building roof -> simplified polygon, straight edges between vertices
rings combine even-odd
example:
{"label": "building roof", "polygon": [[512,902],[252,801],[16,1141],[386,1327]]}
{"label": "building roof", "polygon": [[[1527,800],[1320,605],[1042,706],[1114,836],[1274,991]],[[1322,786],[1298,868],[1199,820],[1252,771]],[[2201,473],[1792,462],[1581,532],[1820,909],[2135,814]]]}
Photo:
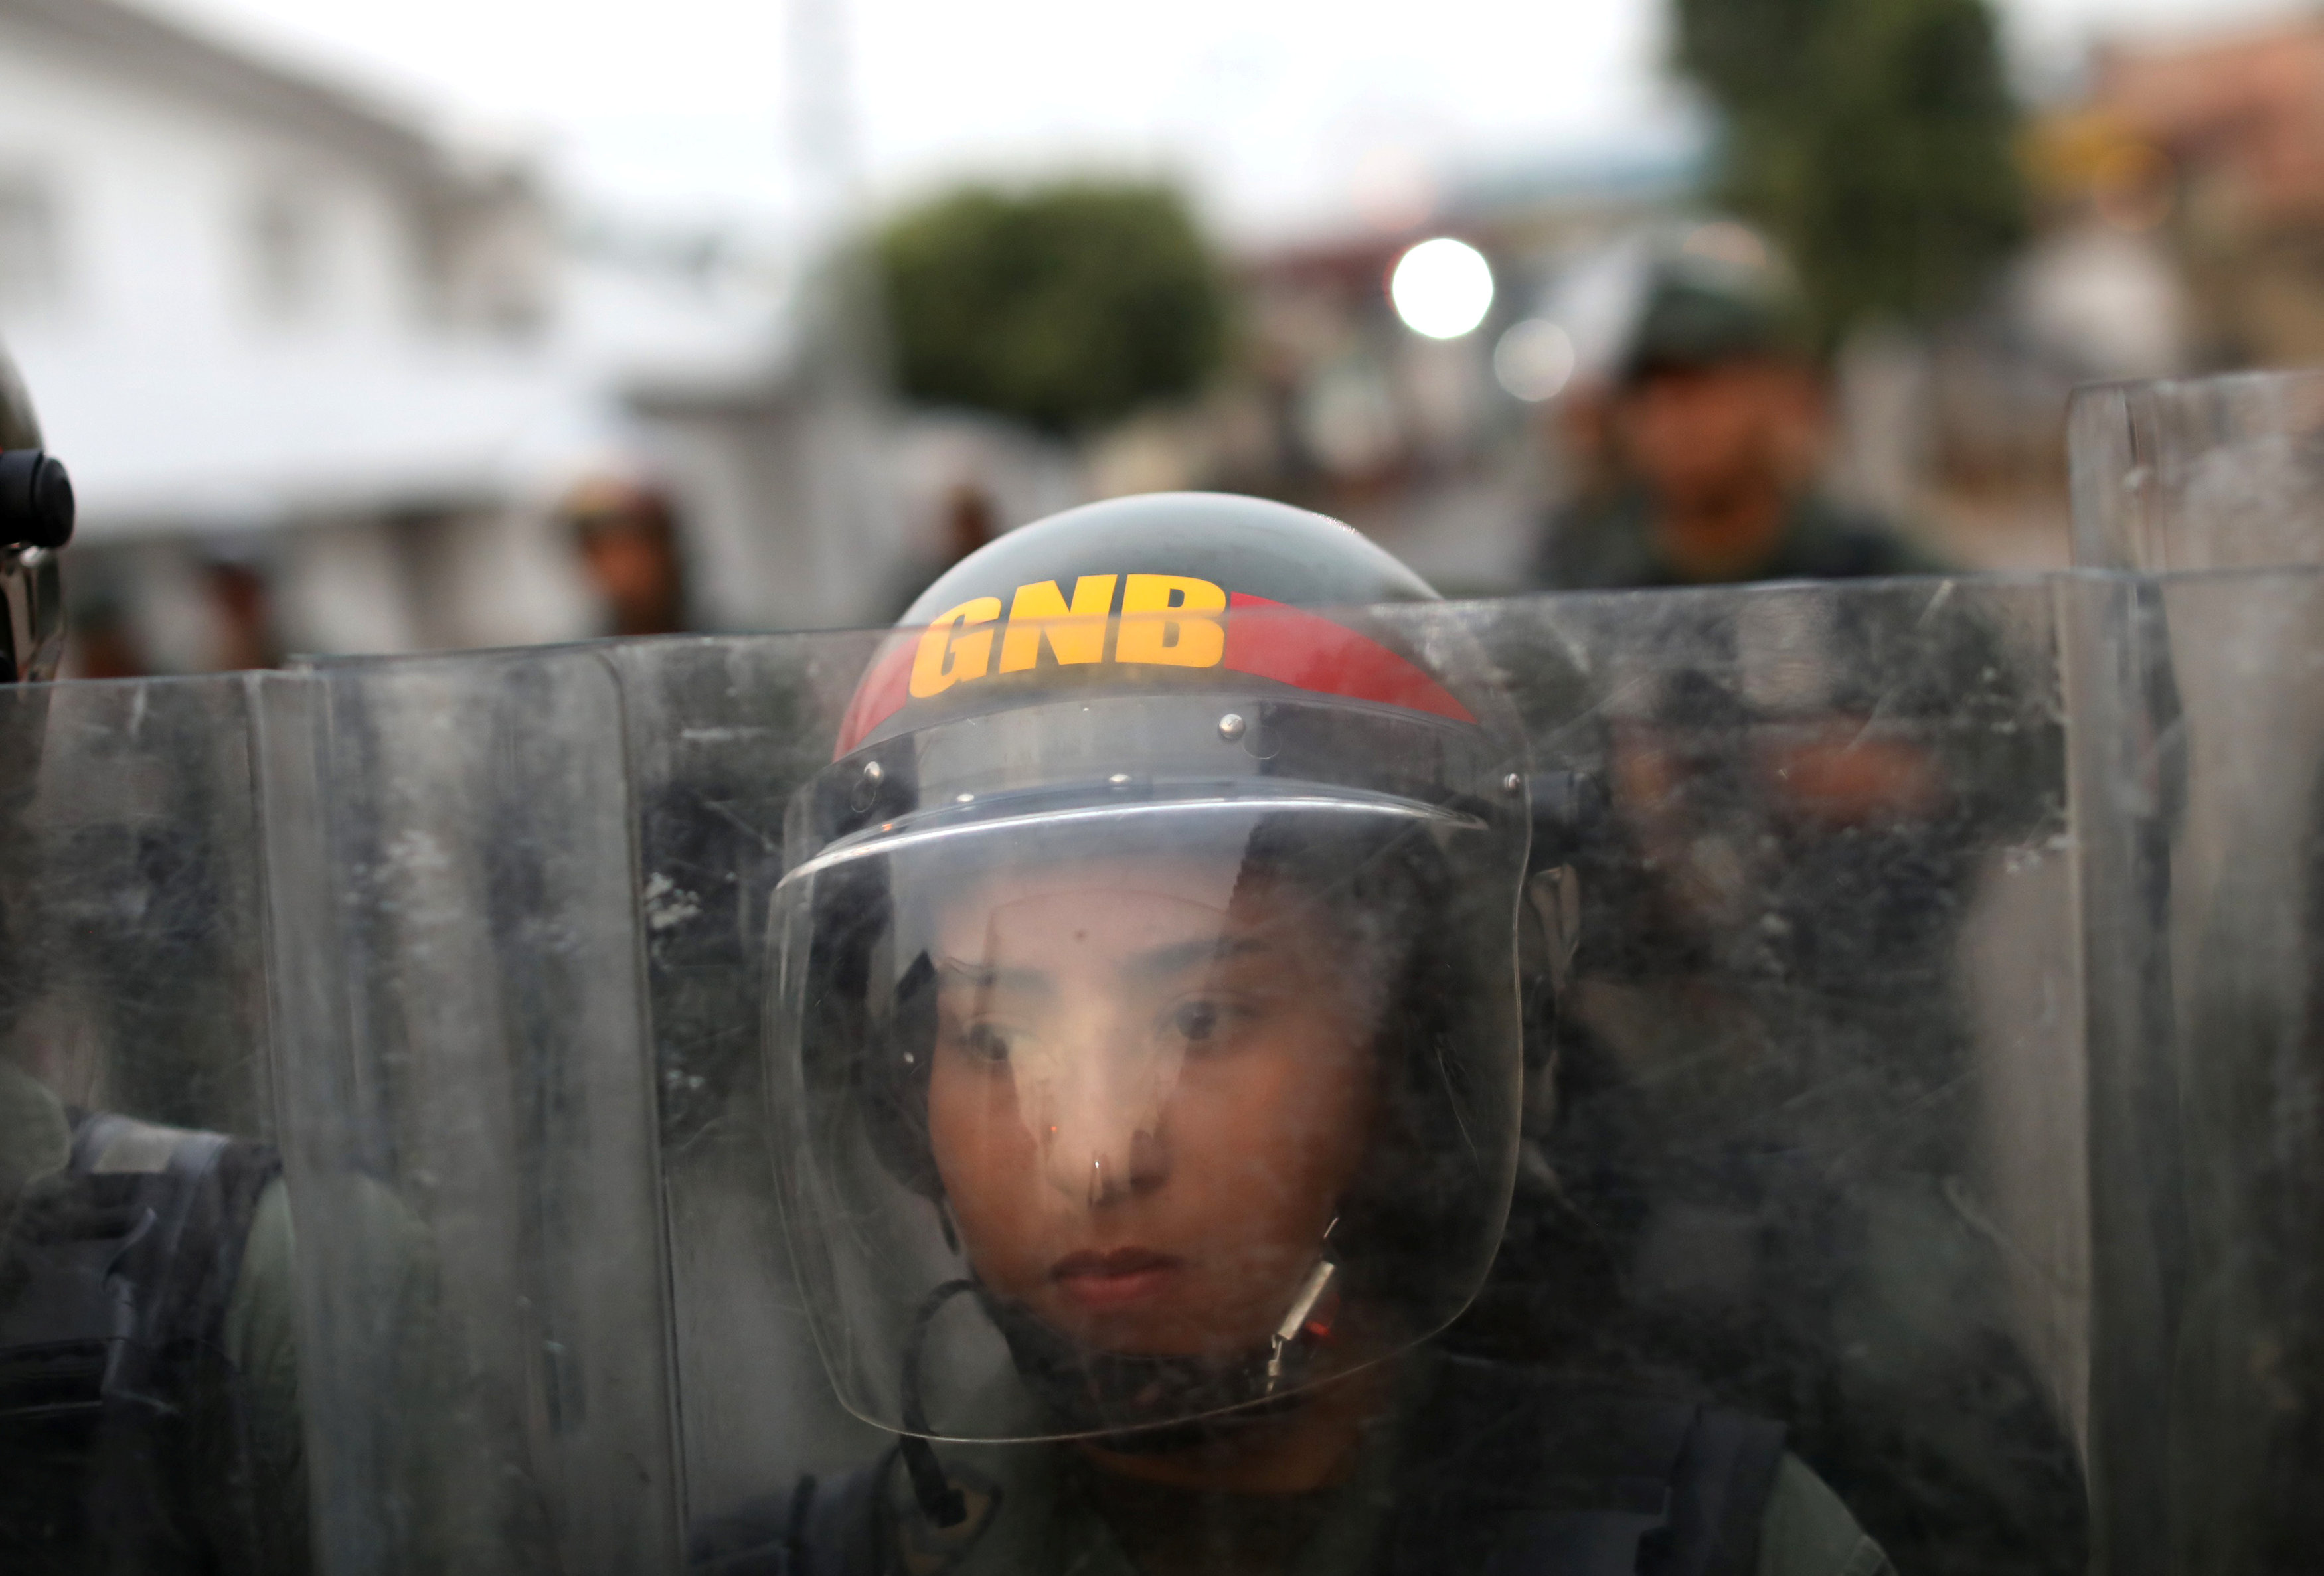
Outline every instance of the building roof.
{"label": "building roof", "polygon": [[607,446],[598,403],[555,366],[499,355],[415,349],[394,355],[286,355],[270,360],[161,360],[130,378],[70,355],[22,355],[52,449],[72,466],[87,542],[220,530],[260,530],[380,511],[466,507],[529,494],[568,454]]}
{"label": "building roof", "polygon": [[117,0],[0,0],[0,25],[16,25],[85,52],[95,65],[114,74],[137,77],[154,87],[198,97],[328,145],[387,174],[426,187],[466,188],[475,179],[414,117],[344,86],[262,60],[233,45]]}

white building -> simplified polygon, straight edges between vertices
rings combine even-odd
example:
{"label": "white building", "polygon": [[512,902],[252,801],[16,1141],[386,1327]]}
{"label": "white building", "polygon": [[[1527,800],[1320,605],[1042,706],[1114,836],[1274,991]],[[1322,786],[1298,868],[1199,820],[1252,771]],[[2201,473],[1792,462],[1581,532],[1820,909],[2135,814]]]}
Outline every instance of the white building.
{"label": "white building", "polygon": [[595,613],[548,507],[558,488],[591,462],[658,471],[679,497],[703,619],[727,627],[841,622],[869,616],[900,551],[878,479],[831,475],[826,456],[862,447],[833,429],[881,425],[835,417],[790,368],[778,290],[741,272],[576,253],[523,167],[463,153],[403,115],[109,0],[0,0],[0,331],[35,395],[50,447],[72,466],[83,509],[68,576],[136,631],[143,660],[165,670],[216,666],[226,637],[207,566],[244,564],[268,583],[279,640],[290,650],[388,650],[519,642],[592,633]]}

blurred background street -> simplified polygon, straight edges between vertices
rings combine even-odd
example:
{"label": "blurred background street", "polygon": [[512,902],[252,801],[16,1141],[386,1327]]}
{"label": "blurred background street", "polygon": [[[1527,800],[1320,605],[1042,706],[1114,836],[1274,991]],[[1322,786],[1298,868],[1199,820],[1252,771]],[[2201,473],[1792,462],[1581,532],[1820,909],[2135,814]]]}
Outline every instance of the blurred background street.
{"label": "blurred background street", "polygon": [[[2030,569],[2066,561],[2065,398],[2077,382],[2324,361],[2324,7],[2251,0],[1610,0],[1598,5],[1186,4],[1148,13],[1025,0],[961,8],[913,0],[670,0],[652,7],[510,0],[0,0],[0,331],[81,492],[71,671],[98,677],[266,666],[292,652],[402,651],[639,633],[836,626],[892,620],[935,573],[993,533],[1084,499],[1163,487],[1222,487],[1283,498],[1348,519],[1454,594],[1721,576],[1717,558],[1624,560],[1592,532],[1656,539],[1757,488],[1782,518],[1910,545],[1882,563]],[[1664,320],[1680,285],[1729,316]]]}

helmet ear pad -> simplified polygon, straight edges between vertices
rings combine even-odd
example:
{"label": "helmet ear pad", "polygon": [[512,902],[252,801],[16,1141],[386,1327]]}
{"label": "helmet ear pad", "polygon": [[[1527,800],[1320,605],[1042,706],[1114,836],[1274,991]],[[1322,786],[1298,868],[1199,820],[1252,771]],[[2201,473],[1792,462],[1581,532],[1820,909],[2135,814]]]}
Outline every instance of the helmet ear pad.
{"label": "helmet ear pad", "polygon": [[[928,1133],[927,1091],[936,1038],[936,970],[924,952],[904,972],[882,1016],[872,1010],[872,972],[891,929],[893,900],[883,872],[865,871],[835,872],[816,897],[801,1071],[814,1106],[851,1111],[880,1166],[904,1186],[942,1206],[942,1188]],[[835,1102],[825,1098],[844,1089],[844,1097]]]}
{"label": "helmet ear pad", "polygon": [[[1476,926],[1462,921],[1462,908],[1482,900],[1426,834],[1416,830],[1366,850],[1345,849],[1325,853],[1333,905],[1386,931],[1393,965],[1376,1042],[1379,1093],[1366,1165],[1342,1200],[1333,1240],[1349,1292],[1380,1318],[1411,1323],[1416,1337],[1440,1323],[1441,1289],[1475,1251],[1465,1223],[1478,1218],[1480,1192],[1507,1195],[1499,1168],[1480,1166],[1480,1139],[1494,1131],[1509,1093],[1482,1085],[1472,1047],[1507,1031],[1507,985]],[[1490,1228],[1497,1236],[1501,1221],[1496,1205]]]}
{"label": "helmet ear pad", "polygon": [[896,987],[891,1014],[867,1067],[878,1068],[875,1083],[865,1090],[864,1109],[873,1147],[882,1164],[908,1187],[937,1203],[949,1240],[952,1230],[929,1129],[928,1094],[937,1035],[937,979],[932,958],[923,950],[911,963]]}

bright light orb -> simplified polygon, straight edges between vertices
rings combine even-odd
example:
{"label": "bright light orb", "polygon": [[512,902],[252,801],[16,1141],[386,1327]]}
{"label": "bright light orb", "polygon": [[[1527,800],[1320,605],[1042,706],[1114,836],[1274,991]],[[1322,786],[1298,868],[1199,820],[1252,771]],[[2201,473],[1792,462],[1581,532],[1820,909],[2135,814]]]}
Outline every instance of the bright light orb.
{"label": "bright light orb", "polygon": [[1394,266],[1389,281],[1389,298],[1399,318],[1411,330],[1434,339],[1452,339],[1467,334],[1480,325],[1492,303],[1495,287],[1488,261],[1477,249],[1455,238],[1440,237],[1419,243],[1405,253]]}
{"label": "bright light orb", "polygon": [[1562,326],[1547,319],[1536,318],[1517,323],[1501,336],[1493,355],[1494,373],[1504,389],[1521,401],[1536,402],[1552,399],[1563,391],[1576,369],[1578,355],[1572,336]]}

